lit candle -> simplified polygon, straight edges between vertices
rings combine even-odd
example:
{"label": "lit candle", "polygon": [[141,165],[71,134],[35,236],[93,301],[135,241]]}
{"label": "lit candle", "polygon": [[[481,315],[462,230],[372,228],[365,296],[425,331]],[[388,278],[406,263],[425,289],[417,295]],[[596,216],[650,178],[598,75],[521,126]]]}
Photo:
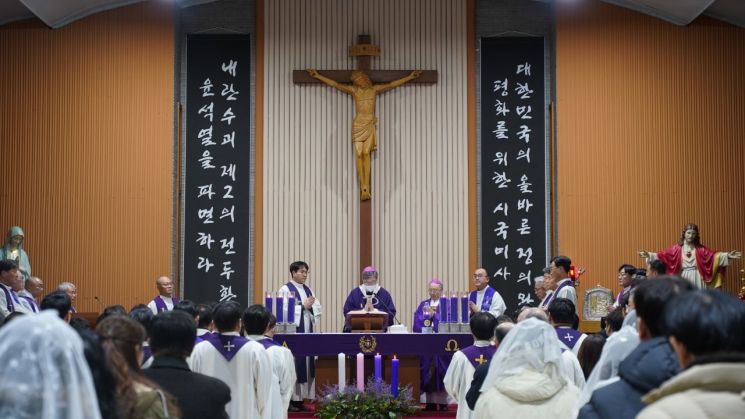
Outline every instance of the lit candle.
{"label": "lit candle", "polygon": [[338,355],[338,387],[340,392],[344,392],[346,382],[345,373],[346,373],[345,354],[340,352]]}
{"label": "lit candle", "polygon": [[374,378],[376,382],[381,381],[382,379],[382,358],[380,354],[376,354],[374,358]]}
{"label": "lit candle", "polygon": [[281,294],[278,294],[276,300],[277,306],[276,313],[277,323],[280,324],[284,323],[284,299]]}
{"label": "lit candle", "polygon": [[467,294],[463,294],[461,298],[461,311],[462,315],[461,319],[462,323],[467,323],[469,318],[469,311],[468,296]]}
{"label": "lit candle", "polygon": [[391,366],[391,393],[394,398],[398,397],[398,392],[399,370],[399,361],[394,354]]}
{"label": "lit candle", "polygon": [[294,293],[290,293],[288,297],[288,304],[287,323],[289,324],[293,324],[295,320],[295,302]]}
{"label": "lit candle", "polygon": [[272,295],[267,293],[265,300],[265,307],[268,312],[271,313],[273,308],[273,301],[271,296]]}
{"label": "lit candle", "polygon": [[441,296],[439,305],[440,315],[440,322],[444,323],[448,323],[449,321],[449,317],[447,313],[448,312],[447,307],[447,299],[446,297],[442,297]]}
{"label": "lit candle", "polygon": [[364,392],[364,355],[361,353],[357,353],[357,388],[360,392]]}
{"label": "lit candle", "polygon": [[453,295],[450,300],[450,304],[449,315],[450,315],[449,322],[452,323],[457,323],[458,321],[458,300],[456,294],[453,294]]}

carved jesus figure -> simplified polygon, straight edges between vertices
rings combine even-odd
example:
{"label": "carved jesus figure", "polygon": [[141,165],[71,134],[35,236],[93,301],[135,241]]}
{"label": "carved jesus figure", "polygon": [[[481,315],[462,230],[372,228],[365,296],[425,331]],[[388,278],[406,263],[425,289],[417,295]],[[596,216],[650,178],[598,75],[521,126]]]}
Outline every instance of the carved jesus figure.
{"label": "carved jesus figure", "polygon": [[356,165],[360,186],[361,200],[370,200],[370,189],[371,153],[377,149],[376,126],[377,120],[375,113],[376,98],[378,94],[402,85],[418,77],[422,71],[412,71],[408,76],[387,83],[373,84],[369,77],[362,71],[358,70],[353,71],[351,77],[352,85],[342,84],[320,74],[315,69],[307,69],[308,73],[313,77],[332,87],[349,94],[355,99],[355,115],[352,125],[352,141],[355,149],[356,159]]}

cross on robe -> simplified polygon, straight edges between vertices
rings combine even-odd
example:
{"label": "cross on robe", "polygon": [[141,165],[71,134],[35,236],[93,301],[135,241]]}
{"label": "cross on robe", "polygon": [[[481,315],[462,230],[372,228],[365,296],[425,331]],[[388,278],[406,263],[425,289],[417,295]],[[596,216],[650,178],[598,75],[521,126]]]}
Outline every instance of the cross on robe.
{"label": "cross on robe", "polygon": [[[358,44],[349,47],[349,55],[357,58],[357,70],[363,71],[374,85],[396,82],[406,78],[413,71],[409,70],[371,70],[371,57],[380,55],[380,47],[371,44],[371,37],[367,35],[358,35]],[[368,177],[367,182],[368,191],[363,190],[361,186],[360,220],[360,272],[364,267],[373,265],[372,260],[372,224],[371,203],[369,191],[370,180]],[[318,70],[317,73],[331,82],[347,84],[352,81],[353,70]],[[293,70],[293,84],[314,84],[327,83],[311,75],[309,71],[303,70]],[[438,74],[436,70],[427,70],[422,72],[415,78],[407,83],[426,84],[433,84],[437,82]],[[376,138],[373,138],[372,147],[367,156],[368,166],[363,172],[370,173],[369,162],[372,153],[376,150]],[[360,176],[360,160],[358,156],[358,176]],[[361,178],[360,185],[366,182]]]}
{"label": "cross on robe", "polygon": [[479,366],[488,361],[484,358],[483,354],[482,354],[478,357],[480,358],[476,358],[473,360],[479,363]]}
{"label": "cross on robe", "polygon": [[565,337],[567,339],[571,342],[573,340],[573,336],[571,336],[568,332]]}
{"label": "cross on robe", "polygon": [[224,344],[224,348],[229,352],[232,351],[230,350],[236,346],[231,343],[233,342],[228,342],[225,346]]}

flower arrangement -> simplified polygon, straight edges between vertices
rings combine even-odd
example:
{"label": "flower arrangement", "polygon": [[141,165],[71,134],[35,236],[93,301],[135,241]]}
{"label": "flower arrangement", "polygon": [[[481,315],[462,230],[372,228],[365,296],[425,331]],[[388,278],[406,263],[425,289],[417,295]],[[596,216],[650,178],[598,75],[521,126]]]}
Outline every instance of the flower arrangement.
{"label": "flower arrangement", "polygon": [[405,415],[415,415],[419,409],[419,405],[413,401],[411,385],[400,389],[397,397],[391,396],[390,385],[381,380],[375,380],[371,377],[368,381],[364,392],[360,391],[354,385],[345,387],[343,391],[339,391],[338,385],[326,386],[317,398],[317,406],[316,416],[322,419],[391,419]]}

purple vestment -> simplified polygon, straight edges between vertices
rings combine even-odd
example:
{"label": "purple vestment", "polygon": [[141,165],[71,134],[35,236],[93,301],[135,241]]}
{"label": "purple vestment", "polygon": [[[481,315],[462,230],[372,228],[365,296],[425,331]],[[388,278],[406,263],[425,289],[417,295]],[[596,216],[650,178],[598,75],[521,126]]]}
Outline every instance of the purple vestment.
{"label": "purple vestment", "polygon": [[582,335],[582,333],[574,329],[566,327],[557,327],[555,330],[560,341],[564,343],[568,348],[573,349],[576,344],[579,340]]}
{"label": "purple vestment", "polygon": [[[373,294],[373,307],[378,310],[388,313],[388,326],[393,325],[394,318],[396,314],[396,308],[389,292],[380,286],[377,293]],[[358,287],[352,290],[347,298],[343,308],[343,315],[346,316],[350,311],[364,309],[366,302],[366,297],[360,288]]]}
{"label": "purple vestment", "polygon": [[31,308],[34,313],[38,313],[39,312],[39,308],[36,302],[33,298],[24,296],[18,296],[21,298],[25,299],[29,304]]}
{"label": "purple vestment", "polygon": [[272,339],[267,337],[264,338],[257,341],[258,343],[262,344],[265,349],[268,349],[274,346],[281,346]]}
{"label": "purple vestment", "polygon": [[148,345],[142,347],[143,351],[143,357],[142,364],[140,365],[145,365],[145,364],[152,356],[152,351],[149,345]]}
{"label": "purple vestment", "polygon": [[[492,300],[495,293],[494,289],[487,285],[485,289],[480,310],[482,312],[488,312],[491,306]],[[472,291],[469,296],[469,300],[475,304],[477,303],[477,291]]]}
{"label": "purple vestment", "polygon": [[[452,356],[422,356],[420,358],[420,386],[423,392],[435,392],[445,390],[443,381],[452,357]],[[438,309],[432,316],[426,309],[432,301],[428,299],[421,302],[414,314],[414,320],[412,328],[414,333],[421,333],[423,327],[432,327],[433,331],[437,332],[439,327],[440,314]]]}
{"label": "purple vestment", "polygon": [[[153,303],[154,302],[156,307],[157,313],[160,313],[168,310],[165,301],[161,298],[160,294],[153,299]],[[172,301],[174,308],[179,302],[179,301],[176,297],[172,297]]]}
{"label": "purple vestment", "polygon": [[0,288],[4,292],[6,300],[6,307],[9,312],[14,312],[15,310],[13,294],[13,291],[9,289],[4,285],[0,284]]}
{"label": "purple vestment", "polygon": [[468,347],[461,350],[461,353],[466,356],[468,360],[472,365],[475,368],[484,363],[492,358],[496,351],[496,347],[492,345],[484,346],[477,346],[473,345]]}
{"label": "purple vestment", "polygon": [[563,283],[550,295],[546,298],[548,298],[545,304],[547,306],[548,306],[563,288],[569,286],[573,286],[573,282],[571,280]]}
{"label": "purple vestment", "polygon": [[239,351],[241,347],[248,343],[248,339],[241,336],[231,335],[226,335],[215,333],[213,333],[208,336],[203,334],[203,339],[214,346],[226,360],[231,361],[235,354]]}

